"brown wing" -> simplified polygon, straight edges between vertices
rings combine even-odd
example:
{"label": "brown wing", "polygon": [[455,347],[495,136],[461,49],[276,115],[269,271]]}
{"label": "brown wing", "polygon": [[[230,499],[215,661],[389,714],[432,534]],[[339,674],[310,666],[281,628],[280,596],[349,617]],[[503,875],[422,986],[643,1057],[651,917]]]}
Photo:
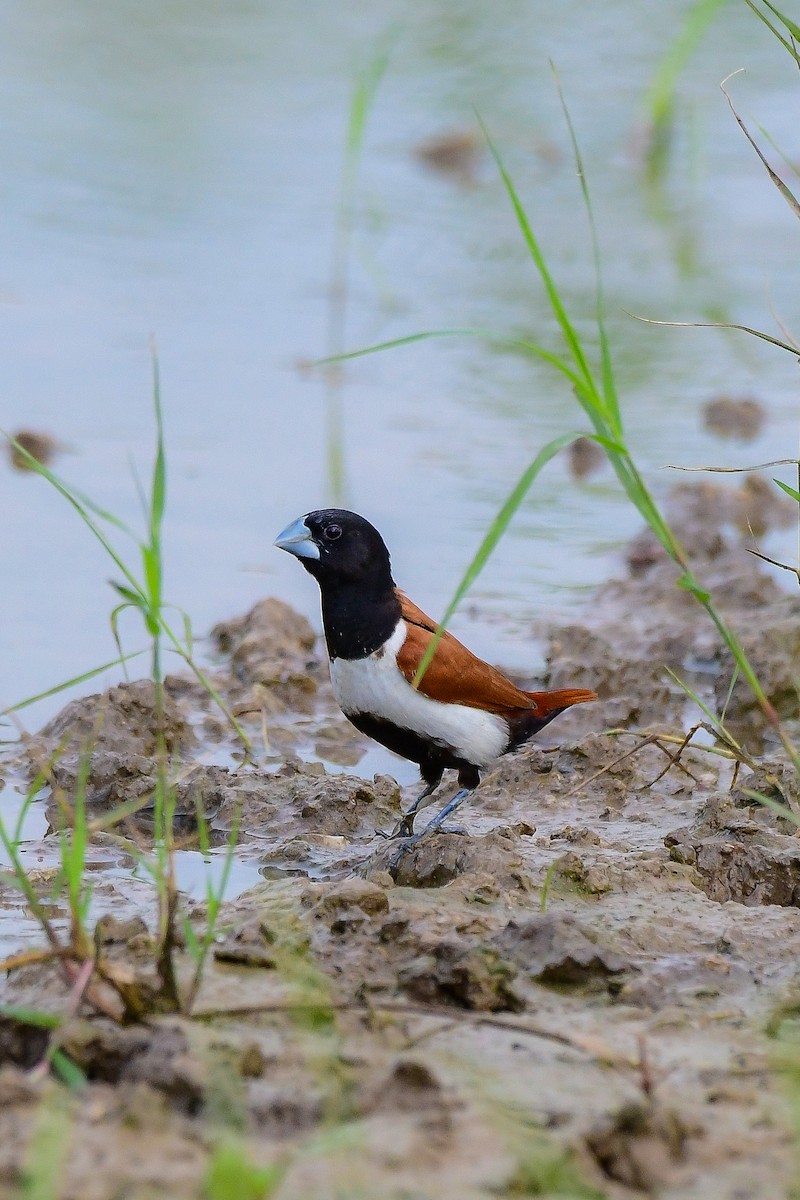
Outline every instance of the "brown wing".
{"label": "brown wing", "polygon": [[[493,667],[473,654],[449,632],[445,631],[439,641],[433,657],[418,686],[420,692],[432,699],[501,713],[511,710],[531,710],[543,716],[560,711],[575,704],[597,699],[596,693],[587,689],[569,689],[547,692],[524,692]],[[397,664],[406,679],[411,683],[438,626],[400,590],[396,589],[407,628],[406,640],[397,655]]]}
{"label": "brown wing", "polygon": [[[446,630],[438,644],[432,660],[418,686],[421,693],[433,699],[493,711],[536,708],[535,701],[489,664],[478,658]],[[398,666],[408,682],[412,681],[437,628],[436,624],[398,589],[397,593],[407,628],[406,639],[397,656]]]}

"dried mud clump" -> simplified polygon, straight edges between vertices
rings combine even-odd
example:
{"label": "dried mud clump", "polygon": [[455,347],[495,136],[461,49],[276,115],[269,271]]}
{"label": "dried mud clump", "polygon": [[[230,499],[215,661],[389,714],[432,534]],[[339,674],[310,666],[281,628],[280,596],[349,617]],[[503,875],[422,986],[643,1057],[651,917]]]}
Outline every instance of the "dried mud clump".
{"label": "dried mud clump", "polygon": [[452,1005],[466,1009],[493,1012],[507,1011],[518,1012],[524,1010],[525,1002],[513,987],[516,969],[495,950],[488,946],[473,945],[464,940],[452,938],[441,941],[430,953],[423,955],[402,967],[398,973],[398,983],[410,998],[428,1004]]}
{"label": "dried mud clump", "polygon": [[800,906],[800,843],[797,838],[769,827],[762,810],[744,811],[727,797],[715,797],[710,800],[696,823],[667,835],[665,842],[674,859],[692,866],[704,891],[713,900],[721,903],[733,901],[750,906],[765,905]]}
{"label": "dried mud clump", "polygon": [[260,713],[265,706],[264,693],[269,693],[270,702],[267,706],[309,713],[313,711],[314,697],[324,676],[322,661],[315,652],[316,635],[307,620],[284,603],[274,598],[268,598],[258,603],[244,616],[216,625],[211,632],[211,637],[218,650],[228,658],[232,678],[230,692],[238,714]]}
{"label": "dried mud clump", "polygon": [[162,733],[167,756],[178,762],[194,748],[196,740],[183,707],[172,695],[169,676],[165,684],[163,723],[157,708],[154,683],[148,680],[115,686],[103,693],[72,701],[33,738],[26,743],[24,753],[30,773],[44,772],[46,778],[70,798],[74,795],[77,779],[87,756],[86,798],[89,803],[110,806],[141,797],[154,788],[155,765]]}
{"label": "dried mud clump", "polygon": [[318,764],[288,763],[276,774],[252,768],[224,772],[217,786],[219,801],[213,826],[219,830],[228,830],[236,819],[240,819],[243,839],[255,835],[274,845],[311,835],[327,835],[348,838],[374,838],[375,826],[395,820],[400,806],[399,787],[389,776],[378,776],[372,781],[340,774],[328,776]]}
{"label": "dried mud clump", "polygon": [[631,965],[629,960],[609,946],[604,946],[590,929],[585,930],[575,918],[569,915],[543,914],[539,916],[512,920],[494,940],[494,944],[502,954],[534,980],[539,982],[574,986],[596,981],[606,981],[628,970]]}
{"label": "dried mud clump", "polygon": [[605,1119],[587,1136],[586,1145],[607,1179],[650,1194],[656,1189],[675,1181],[676,1170],[685,1160],[687,1142],[691,1132],[676,1112],[641,1103],[634,1102],[624,1106],[613,1115]]}
{"label": "dried mud clump", "polygon": [[[775,621],[742,633],[741,640],[748,658],[769,700],[782,720],[792,720],[800,716],[800,696],[798,692],[798,663],[800,659],[800,602],[787,601],[787,615]],[[734,732],[755,728],[764,729],[766,722],[758,702],[746,682],[738,677],[730,693],[730,680],[733,673],[733,661],[728,651],[720,649],[717,658],[719,670],[714,683],[714,693],[718,711],[726,711],[726,722]]]}
{"label": "dried mud clump", "polygon": [[704,427],[721,437],[734,438],[744,441],[754,440],[761,433],[766,417],[765,406],[752,396],[735,397],[723,393],[706,402],[703,408]]}
{"label": "dried mud clump", "polygon": [[[492,875],[499,890],[509,892],[527,892],[532,890],[532,883],[524,867],[524,862],[514,830],[509,829],[497,829],[483,836],[461,835],[449,833],[439,833],[425,838],[408,850],[391,870],[392,877],[399,886],[422,888],[441,888],[460,877]],[[398,851],[399,842],[390,842],[378,850],[369,865],[370,872],[385,872]]]}
{"label": "dried mud clump", "polygon": [[[707,673],[696,685],[708,688],[708,674],[713,676],[711,703],[721,708],[731,682],[734,667],[721,638],[692,595],[676,586],[680,571],[649,529],[632,541],[626,554],[630,577],[603,585],[595,595],[591,628],[575,624],[552,632],[548,657],[554,664],[549,686],[591,686],[600,693],[605,725],[659,725],[682,718],[686,695],[667,675],[667,669],[682,677],[699,668]],[[771,700],[783,718],[800,713],[796,688],[792,687],[792,669],[800,651],[800,603],[788,596],[745,550],[753,535],[783,524],[788,516],[787,499],[766,483],[749,479],[737,489],[711,483],[683,483],[672,489],[666,515],[700,580],[743,641]],[[764,719],[743,682],[737,682],[727,715],[736,736],[750,734],[758,741],[765,729]]]}

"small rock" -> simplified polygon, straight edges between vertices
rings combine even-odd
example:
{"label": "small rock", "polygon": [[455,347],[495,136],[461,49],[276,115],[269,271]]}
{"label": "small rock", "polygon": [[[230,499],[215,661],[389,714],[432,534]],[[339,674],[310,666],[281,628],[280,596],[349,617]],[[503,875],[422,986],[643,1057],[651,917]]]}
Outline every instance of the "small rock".
{"label": "small rock", "polygon": [[437,945],[432,953],[418,957],[399,971],[398,982],[411,997],[424,1003],[456,1005],[463,1008],[482,1011],[503,1011],[520,1012],[524,1007],[524,1001],[511,986],[517,970],[491,947],[469,945],[453,939],[443,941]]}
{"label": "small rock", "polygon": [[311,885],[306,894],[309,899],[316,899],[315,911],[317,915],[327,917],[335,915],[348,908],[357,908],[367,915],[373,917],[389,912],[389,903],[384,889],[373,882],[355,877],[350,877],[332,885],[322,884]]}
{"label": "small rock", "polygon": [[585,983],[593,978],[613,976],[630,968],[630,961],[611,948],[605,947],[590,939],[573,917],[544,914],[519,921],[513,919],[493,941],[498,949],[531,977],[541,982],[575,985]]}

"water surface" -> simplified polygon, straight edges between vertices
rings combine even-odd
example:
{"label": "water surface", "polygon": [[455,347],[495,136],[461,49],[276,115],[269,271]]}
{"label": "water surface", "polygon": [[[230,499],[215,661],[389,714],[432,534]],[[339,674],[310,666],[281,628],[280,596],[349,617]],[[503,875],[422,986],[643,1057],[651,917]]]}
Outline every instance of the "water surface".
{"label": "water surface", "polygon": [[[518,0],[499,10],[473,0],[413,6],[382,0],[351,5],[151,2],[114,4],[10,1],[0,53],[0,135],[3,169],[0,263],[0,376],[4,428],[44,428],[70,447],[57,464],[65,476],[129,522],[141,520],[131,464],[146,478],[153,437],[148,339],[158,338],[168,439],[167,595],[190,612],[198,633],[272,592],[316,618],[317,590],[295,563],[271,548],[272,537],[295,515],[335,500],[329,476],[326,380],[302,364],[326,354],[330,274],[348,104],[356,73],[389,39],[389,64],[370,113],[359,180],[344,338],[353,348],[431,327],[476,326],[530,336],[556,349],[559,339],[495,171],[484,154],[469,185],[421,163],[414,148],[433,134],[475,129],[477,108],[504,155],[580,328],[592,339],[593,281],[584,214],[548,59],[555,60],[583,149],[600,233],[610,326],[631,442],[657,494],[669,485],[664,463],[751,463],[795,452],[797,368],[791,357],[729,332],[660,329],[634,321],[626,312],[686,320],[720,317],[770,327],[770,305],[797,330],[799,302],[786,266],[797,245],[798,226],[734,123],[717,85],[731,70],[748,68],[731,86],[748,121],[764,123],[790,160],[800,158],[797,72],[745,6],[724,8],[680,80],[675,146],[660,189],[645,186],[640,151],[646,89],[690,4],[550,4]],[[350,363],[343,374],[344,502],[375,520],[392,549],[397,578],[431,613],[440,613],[487,524],[525,465],[550,437],[585,424],[564,382],[547,367],[466,339],[428,342]],[[2,555],[0,703],[12,703],[114,656],[108,624],[114,569],[62,499],[37,478],[1,469]],[[530,621],[564,615],[617,566],[617,547],[639,525],[607,472],[578,485],[560,460],[542,476],[456,624],[479,653],[532,668],[542,653]],[[770,412],[762,437],[747,447],[721,443],[703,430],[698,407],[718,391],[756,394]],[[25,715],[34,727],[59,701]],[[790,556],[792,535],[767,546]],[[132,619],[125,644],[143,644]]]}

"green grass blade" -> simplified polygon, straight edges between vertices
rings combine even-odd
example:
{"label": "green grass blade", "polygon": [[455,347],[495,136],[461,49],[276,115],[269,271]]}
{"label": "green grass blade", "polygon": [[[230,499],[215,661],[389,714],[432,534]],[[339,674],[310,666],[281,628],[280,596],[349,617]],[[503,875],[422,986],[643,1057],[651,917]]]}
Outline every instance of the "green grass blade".
{"label": "green grass blade", "polygon": [[653,77],[647,96],[647,106],[650,120],[656,129],[661,129],[670,121],[674,106],[674,99],[678,81],[690,58],[717,13],[725,4],[727,0],[697,0],[684,19],[683,24],[661,61]]}
{"label": "green grass blade", "polygon": [[151,491],[150,514],[150,544],[154,558],[160,563],[160,549],[161,533],[166,503],[166,461],[164,439],[163,413],[161,398],[159,361],[155,341],[151,346],[153,375],[153,399],[155,415],[157,440]]}
{"label": "green grass blade", "polygon": [[25,699],[0,711],[0,716],[20,711],[32,705],[89,680],[104,672],[144,654],[144,649],[127,654],[122,654],[116,658],[51,687],[47,690]]}
{"label": "green grass blade", "polygon": [[64,1093],[58,1088],[45,1093],[39,1105],[33,1130],[26,1151],[21,1186],[17,1194],[21,1200],[57,1200],[63,1193],[65,1168],[70,1149],[73,1131],[73,1119],[68,1109]]}
{"label": "green grass blade", "polygon": [[51,1065],[54,1072],[70,1090],[79,1091],[87,1087],[88,1081],[86,1076],[79,1066],[60,1049],[54,1049],[51,1058]]}
{"label": "green grass blade", "polygon": [[733,749],[741,752],[742,748],[738,742],[728,731],[720,717],[708,706],[688,684],[669,668],[665,667],[665,671],[684,692],[700,709],[706,716],[723,741]]}
{"label": "green grass blade", "polygon": [[745,0],[748,6],[770,31],[773,35],[795,59],[798,62],[797,52],[794,46],[789,42],[769,19],[751,0]]}
{"label": "green grass blade", "polygon": [[25,1006],[20,1006],[0,1004],[0,1017],[16,1021],[37,1028],[52,1030],[60,1028],[63,1022],[62,1017],[51,1013],[33,1009]]}
{"label": "green grass blade", "polygon": [[800,827],[800,816],[785,805],[771,797],[757,791],[747,789],[743,789],[746,795],[752,798],[765,807],[774,812],[781,817],[790,821],[796,826]]}
{"label": "green grass blade", "polygon": [[507,528],[541,470],[559,451],[578,438],[587,435],[579,433],[569,433],[560,436],[548,443],[525,470],[495,518],[465,572],[447,608],[436,633],[427,648],[413,681],[413,686],[418,686],[432,659],[439,641],[458,606],[482,570]]}
{"label": "green grass blade", "polygon": [[800,491],[777,479],[773,479],[777,486],[796,502],[800,503]]}
{"label": "green grass blade", "polygon": [[269,1200],[280,1185],[288,1169],[285,1164],[277,1163],[264,1167],[256,1167],[247,1159],[244,1147],[227,1141],[215,1149],[203,1185],[203,1200]]}
{"label": "green grass blade", "polygon": [[616,437],[622,437],[622,420],[605,321],[605,300],[602,276],[599,241],[592,203],[582,156],[574,127],[557,72],[551,61],[551,70],[554,76],[558,95],[569,134],[589,227],[595,275],[595,293],[596,297],[595,314],[600,343],[604,406]]}
{"label": "green grass blade", "polygon": [[[77,491],[52,472],[47,466],[31,456],[27,455],[30,460],[30,467],[45,478],[68,502],[75,510],[128,581],[132,589],[145,599],[138,583],[113,545],[91,516],[89,511],[95,509],[92,504],[85,504]],[[14,439],[4,435],[16,446]],[[24,452],[24,448],[18,447]]]}
{"label": "green grass blade", "polygon": [[592,374],[585,356],[580,339],[569,317],[549,270],[524,208],[502,158],[483,121],[478,116],[487,144],[494,159],[510,200],[526,245],[540,275],[553,311],[576,366],[578,374],[591,389],[592,385]]}
{"label": "green grass blade", "polygon": [[[73,486],[64,484],[64,488],[68,489],[86,509],[92,511],[99,517],[117,528],[128,536],[135,540],[135,535],[128,525],[114,514],[98,505],[89,497],[81,491]],[[29,451],[14,438],[3,429],[0,433],[23,459],[30,470],[42,475],[52,483],[57,477],[38,459],[31,455]]]}

